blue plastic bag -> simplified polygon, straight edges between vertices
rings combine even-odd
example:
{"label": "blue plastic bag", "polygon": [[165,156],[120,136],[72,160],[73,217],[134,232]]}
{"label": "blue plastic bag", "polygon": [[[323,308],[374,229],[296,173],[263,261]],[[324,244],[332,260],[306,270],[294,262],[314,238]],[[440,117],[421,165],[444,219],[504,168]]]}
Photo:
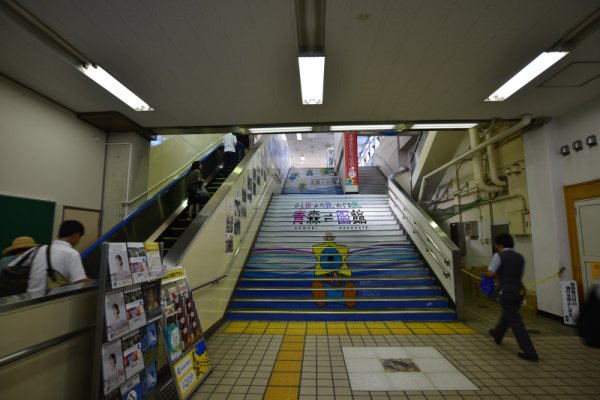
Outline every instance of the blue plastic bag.
{"label": "blue plastic bag", "polygon": [[489,277],[486,275],[481,275],[480,290],[483,293],[488,297],[492,297],[494,290],[494,279]]}

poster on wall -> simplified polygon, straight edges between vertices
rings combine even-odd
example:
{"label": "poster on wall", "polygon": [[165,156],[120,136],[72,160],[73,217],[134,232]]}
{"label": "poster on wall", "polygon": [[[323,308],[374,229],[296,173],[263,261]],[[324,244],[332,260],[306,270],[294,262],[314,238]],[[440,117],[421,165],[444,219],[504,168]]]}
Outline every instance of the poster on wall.
{"label": "poster on wall", "polygon": [[346,188],[345,192],[351,192],[353,193],[358,192],[358,164],[357,141],[357,132],[344,132],[344,147],[345,169],[346,173],[345,188]]}
{"label": "poster on wall", "polygon": [[232,253],[233,251],[233,233],[225,233],[225,253]]}
{"label": "poster on wall", "polygon": [[577,318],[579,310],[579,304],[578,299],[576,282],[574,280],[570,281],[561,281],[561,288],[563,304],[564,323],[568,325],[575,325]]}

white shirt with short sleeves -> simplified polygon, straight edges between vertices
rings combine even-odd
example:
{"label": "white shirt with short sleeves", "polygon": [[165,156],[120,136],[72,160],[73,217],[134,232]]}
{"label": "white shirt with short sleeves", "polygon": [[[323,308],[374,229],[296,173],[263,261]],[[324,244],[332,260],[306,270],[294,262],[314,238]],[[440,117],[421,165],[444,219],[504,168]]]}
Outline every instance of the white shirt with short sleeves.
{"label": "white shirt with short sleeves", "polygon": [[[71,244],[62,240],[53,240],[50,251],[51,263],[54,270],[60,273],[71,283],[79,281],[87,278],[81,259],[79,252],[73,248]],[[42,246],[37,253],[34,259],[30,273],[27,292],[30,293],[46,289],[47,283],[47,262],[46,256],[47,246]]]}
{"label": "white shirt with short sleeves", "polygon": [[237,143],[237,139],[236,138],[232,133],[229,133],[223,137],[224,151],[227,152],[235,152],[235,144]]}

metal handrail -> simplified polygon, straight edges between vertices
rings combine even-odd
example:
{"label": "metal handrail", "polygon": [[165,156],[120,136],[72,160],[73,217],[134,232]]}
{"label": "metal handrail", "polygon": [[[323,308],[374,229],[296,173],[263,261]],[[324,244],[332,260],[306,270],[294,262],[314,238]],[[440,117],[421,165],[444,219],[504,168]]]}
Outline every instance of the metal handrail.
{"label": "metal handrail", "polygon": [[196,286],[191,288],[190,291],[194,291],[202,288],[212,284],[216,283],[221,280],[227,277],[228,275],[229,274],[224,274],[220,276],[209,281]]}
{"label": "metal handrail", "polygon": [[82,335],[93,329],[94,331],[96,324],[71,332],[29,347],[7,355],[0,358],[0,368],[49,348],[65,342]]}
{"label": "metal handrail", "polygon": [[414,243],[439,279],[440,283],[455,303],[457,318],[464,319],[464,295],[462,285],[462,279],[460,271],[460,252],[458,248],[420,206],[406,192],[394,179],[396,174],[388,178],[388,194],[393,212],[396,216],[408,235],[412,236]]}

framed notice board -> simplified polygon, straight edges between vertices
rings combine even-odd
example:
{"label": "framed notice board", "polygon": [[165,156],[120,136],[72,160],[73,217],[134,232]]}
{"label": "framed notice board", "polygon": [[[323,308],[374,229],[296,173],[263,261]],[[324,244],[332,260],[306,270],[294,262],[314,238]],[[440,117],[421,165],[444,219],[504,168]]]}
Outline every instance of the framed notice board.
{"label": "framed notice board", "polygon": [[53,227],[55,211],[55,202],[15,197],[0,194],[0,251],[10,245],[13,239],[19,236],[31,236],[37,243],[46,244],[50,243],[52,239]]}

